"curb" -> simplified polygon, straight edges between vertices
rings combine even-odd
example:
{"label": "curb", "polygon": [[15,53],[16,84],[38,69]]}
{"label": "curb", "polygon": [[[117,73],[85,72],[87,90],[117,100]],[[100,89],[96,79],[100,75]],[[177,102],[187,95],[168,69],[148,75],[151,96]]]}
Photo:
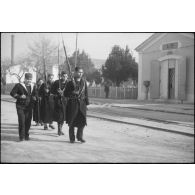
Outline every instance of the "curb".
{"label": "curb", "polygon": [[[176,114],[188,115],[192,116],[195,114],[186,113],[178,112],[170,111],[155,109],[153,109],[141,108],[132,107],[130,108],[129,109],[135,109],[139,110],[152,111],[162,112]],[[120,108],[118,106],[113,106],[111,107],[115,107]],[[128,108],[129,107],[124,107],[122,108],[127,108],[128,110]]]}

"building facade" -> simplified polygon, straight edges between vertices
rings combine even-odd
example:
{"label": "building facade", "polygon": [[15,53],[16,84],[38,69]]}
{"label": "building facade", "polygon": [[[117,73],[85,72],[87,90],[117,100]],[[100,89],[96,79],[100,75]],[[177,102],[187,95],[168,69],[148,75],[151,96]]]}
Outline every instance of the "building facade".
{"label": "building facade", "polygon": [[191,102],[194,102],[194,33],[155,33],[135,49],[139,53],[138,72],[138,99],[141,100],[146,99],[146,88],[144,85],[144,81],[148,81],[150,82],[148,99],[174,100],[183,100]]}

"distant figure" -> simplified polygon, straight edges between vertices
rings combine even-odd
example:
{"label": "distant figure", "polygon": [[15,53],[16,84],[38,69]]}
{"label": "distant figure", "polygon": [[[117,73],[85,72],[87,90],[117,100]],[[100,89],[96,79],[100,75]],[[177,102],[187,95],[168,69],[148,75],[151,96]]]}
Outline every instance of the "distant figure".
{"label": "distant figure", "polygon": [[108,98],[109,96],[109,85],[107,84],[106,83],[104,88],[105,94],[105,98]]}
{"label": "distant figure", "polygon": [[20,141],[29,140],[29,130],[31,125],[32,113],[33,103],[35,99],[35,96],[33,95],[35,90],[33,85],[32,82],[32,74],[30,73],[26,73],[25,75],[25,79],[23,83],[17,83],[14,87],[10,93],[10,95],[16,99],[16,106],[18,118],[19,126],[19,139]]}

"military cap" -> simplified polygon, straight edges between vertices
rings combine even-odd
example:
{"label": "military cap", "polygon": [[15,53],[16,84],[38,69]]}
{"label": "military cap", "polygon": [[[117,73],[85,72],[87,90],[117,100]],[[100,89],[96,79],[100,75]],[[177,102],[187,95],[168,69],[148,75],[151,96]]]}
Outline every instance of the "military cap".
{"label": "military cap", "polygon": [[25,73],[25,79],[32,79],[32,74],[30,73]]}
{"label": "military cap", "polygon": [[48,73],[48,77],[54,76],[54,75],[50,73],[49,75]]}
{"label": "military cap", "polygon": [[66,71],[62,71],[61,74],[61,76],[65,74],[67,74],[67,72]]}
{"label": "military cap", "polygon": [[82,69],[83,71],[83,68],[79,66],[75,67],[75,69],[76,73],[77,72]]}

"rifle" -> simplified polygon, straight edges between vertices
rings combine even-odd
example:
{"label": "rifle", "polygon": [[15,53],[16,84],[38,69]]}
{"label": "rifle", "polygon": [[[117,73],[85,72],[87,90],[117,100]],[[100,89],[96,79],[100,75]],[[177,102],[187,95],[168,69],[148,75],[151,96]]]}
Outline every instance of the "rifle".
{"label": "rifle", "polygon": [[58,46],[58,65],[59,79],[59,89],[61,89],[61,85],[60,76],[60,69],[59,56],[59,44]]}
{"label": "rifle", "polygon": [[36,91],[35,91],[37,99],[37,109],[38,113],[36,114],[38,114],[37,119],[38,117],[38,121],[37,121],[39,124],[40,120],[40,106],[39,108],[40,104],[39,106],[40,103],[38,91],[39,90],[38,85],[37,83],[36,87]]}
{"label": "rifle", "polygon": [[[59,56],[59,44],[58,46],[58,64],[59,78],[59,90],[61,90],[61,86],[60,73],[60,69]],[[62,104],[62,97],[60,95],[60,101]]]}
{"label": "rifle", "polygon": [[44,72],[44,77],[46,89],[48,88],[47,84],[47,80],[46,69],[45,59],[44,52],[44,44],[42,47],[43,56],[43,60]]}
{"label": "rifle", "polygon": [[[73,74],[72,76],[71,68],[68,58],[65,46],[63,38],[63,35],[62,38],[63,47],[66,59],[66,62],[68,66],[68,69],[70,77],[74,84]],[[62,35],[62,34],[61,33],[61,35]]]}
{"label": "rifle", "polygon": [[78,33],[76,33],[76,46],[75,53],[76,51],[75,56],[75,69],[77,65],[77,43],[78,37]]}

